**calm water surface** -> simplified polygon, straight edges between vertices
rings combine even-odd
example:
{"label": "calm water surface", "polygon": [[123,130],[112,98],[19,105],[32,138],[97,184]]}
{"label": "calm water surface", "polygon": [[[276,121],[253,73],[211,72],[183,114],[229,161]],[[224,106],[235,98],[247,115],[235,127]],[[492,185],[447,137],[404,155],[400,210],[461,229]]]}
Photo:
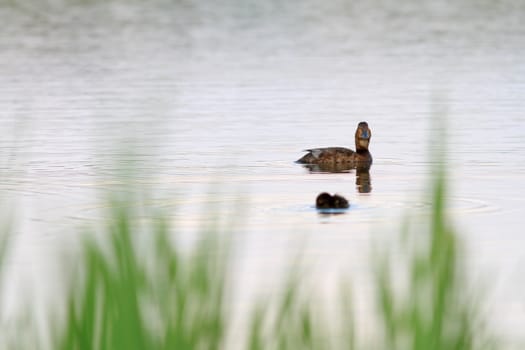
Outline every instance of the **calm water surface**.
{"label": "calm water surface", "polygon": [[[154,1],[144,5],[123,3],[64,5],[58,2],[38,2],[0,7],[0,112],[1,191],[16,198],[19,214],[13,254],[9,258],[8,290],[34,279],[38,290],[50,290],[47,276],[64,244],[79,235],[70,228],[103,221],[105,203],[100,193],[114,184],[110,179],[123,164],[134,163],[142,175],[132,178],[139,185],[153,185],[157,191],[147,205],[166,209],[181,230],[191,236],[210,216],[205,211],[219,207],[225,216],[241,222],[237,237],[241,248],[235,259],[240,294],[270,289],[290,258],[301,248],[313,277],[327,290],[340,270],[350,271],[358,289],[359,308],[365,315],[370,308],[369,247],[372,242],[380,245],[395,236],[400,218],[407,213],[423,213],[430,206],[425,192],[430,174],[429,147],[433,113],[445,111],[448,117],[448,137],[440,141],[449,149],[450,212],[466,243],[468,264],[473,276],[491,287],[486,307],[497,330],[518,336],[525,325],[525,257],[523,232],[525,205],[525,7],[521,1],[463,1],[458,3],[403,1],[392,5],[379,1],[333,1],[327,4],[313,1],[266,2],[225,0],[220,2]],[[375,160],[369,174],[369,193],[358,192],[355,172],[333,174],[313,173],[294,163],[306,147],[353,146],[355,126],[365,119],[372,129],[371,151]],[[321,190],[344,194],[353,205],[345,215],[321,216],[313,208],[314,198]],[[16,300],[12,291],[6,299]]]}

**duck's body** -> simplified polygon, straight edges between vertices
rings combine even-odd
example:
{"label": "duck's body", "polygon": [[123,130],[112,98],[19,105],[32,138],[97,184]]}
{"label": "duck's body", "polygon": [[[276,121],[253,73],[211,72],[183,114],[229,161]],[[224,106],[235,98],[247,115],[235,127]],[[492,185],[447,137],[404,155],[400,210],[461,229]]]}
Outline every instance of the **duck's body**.
{"label": "duck's body", "polygon": [[345,209],[350,207],[349,202],[344,197],[337,194],[331,195],[329,193],[323,192],[317,196],[316,201],[316,209]]}
{"label": "duck's body", "polygon": [[307,164],[332,165],[339,165],[346,164],[351,167],[355,167],[365,165],[370,165],[372,162],[372,157],[368,149],[371,136],[371,132],[366,122],[359,122],[355,135],[356,151],[342,147],[330,147],[309,149],[305,152],[309,152],[297,161],[298,163]]}
{"label": "duck's body", "polygon": [[341,147],[327,147],[325,148],[319,148],[304,150],[308,153],[298,160],[296,162],[306,164],[332,165],[355,164],[354,168],[359,163],[372,163],[372,157],[369,151],[359,151],[357,152],[347,148]]}

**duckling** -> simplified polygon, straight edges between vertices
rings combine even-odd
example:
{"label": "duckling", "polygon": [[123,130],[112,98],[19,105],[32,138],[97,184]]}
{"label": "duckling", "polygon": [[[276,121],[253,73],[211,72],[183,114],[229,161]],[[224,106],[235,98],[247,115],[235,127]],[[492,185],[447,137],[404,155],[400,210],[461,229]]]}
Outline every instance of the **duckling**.
{"label": "duckling", "polygon": [[347,199],[342,196],[337,194],[331,195],[327,192],[323,192],[318,195],[316,199],[316,209],[345,209],[350,207],[349,203]]}
{"label": "duckling", "polygon": [[353,168],[364,164],[371,165],[372,161],[372,157],[368,149],[371,137],[371,131],[368,126],[367,122],[362,121],[358,125],[355,134],[355,139],[356,151],[342,147],[330,147],[309,149],[305,151],[308,153],[295,162],[297,163],[308,164],[332,165],[341,164],[346,164],[350,167]]}

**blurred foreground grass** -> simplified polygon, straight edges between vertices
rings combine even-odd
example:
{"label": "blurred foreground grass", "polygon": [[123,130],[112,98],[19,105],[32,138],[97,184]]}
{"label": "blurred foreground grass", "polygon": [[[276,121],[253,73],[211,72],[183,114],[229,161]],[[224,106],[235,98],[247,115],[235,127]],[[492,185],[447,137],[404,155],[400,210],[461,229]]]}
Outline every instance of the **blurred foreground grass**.
{"label": "blurred foreground grass", "polygon": [[146,245],[139,245],[136,237],[139,233],[133,209],[122,202],[114,206],[108,229],[108,245],[98,244],[88,239],[83,247],[84,270],[79,281],[74,281],[68,300],[68,312],[65,326],[58,335],[56,348],[63,349],[219,349],[223,341],[226,320],[223,304],[224,297],[226,256],[213,232],[202,236],[190,256],[183,256],[171,242],[166,222],[160,216],[151,222],[143,233],[150,235],[153,240],[146,239]]}
{"label": "blurred foreground grass", "polygon": [[[72,274],[65,302],[65,319],[49,316],[52,349],[228,349],[227,336],[240,337],[239,332],[232,328],[232,316],[225,304],[228,287],[231,243],[213,228],[202,233],[190,254],[181,252],[164,215],[149,215],[148,220],[136,220],[145,214],[132,198],[122,198],[111,203],[111,214],[106,224],[103,238],[96,240],[90,231],[83,245],[80,268]],[[445,211],[446,183],[441,166],[433,183],[432,211],[422,231],[413,231],[406,225],[398,239],[406,260],[392,259],[388,246],[372,257],[378,315],[372,339],[357,339],[350,290],[351,278],[341,281],[341,294],[334,302],[337,315],[324,313],[314,293],[305,294],[301,274],[292,269],[283,289],[277,297],[258,300],[246,318],[249,322],[243,334],[242,348],[257,349],[482,349],[491,347],[492,337],[489,330],[485,328],[476,298],[468,293],[467,276],[459,255],[461,251],[457,236],[450,226]],[[7,334],[15,343],[14,348],[48,348],[44,344],[28,346],[15,340],[27,337],[21,330],[19,334]],[[0,263],[5,254],[6,241],[0,241]]]}

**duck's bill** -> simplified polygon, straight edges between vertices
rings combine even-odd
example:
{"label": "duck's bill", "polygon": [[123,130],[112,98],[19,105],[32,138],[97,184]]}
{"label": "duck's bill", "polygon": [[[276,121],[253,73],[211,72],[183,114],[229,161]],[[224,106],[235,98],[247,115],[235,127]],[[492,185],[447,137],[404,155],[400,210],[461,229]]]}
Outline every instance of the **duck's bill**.
{"label": "duck's bill", "polygon": [[371,135],[369,131],[370,130],[362,129],[361,128],[360,136],[359,134],[359,139],[369,140],[367,139],[369,139]]}

